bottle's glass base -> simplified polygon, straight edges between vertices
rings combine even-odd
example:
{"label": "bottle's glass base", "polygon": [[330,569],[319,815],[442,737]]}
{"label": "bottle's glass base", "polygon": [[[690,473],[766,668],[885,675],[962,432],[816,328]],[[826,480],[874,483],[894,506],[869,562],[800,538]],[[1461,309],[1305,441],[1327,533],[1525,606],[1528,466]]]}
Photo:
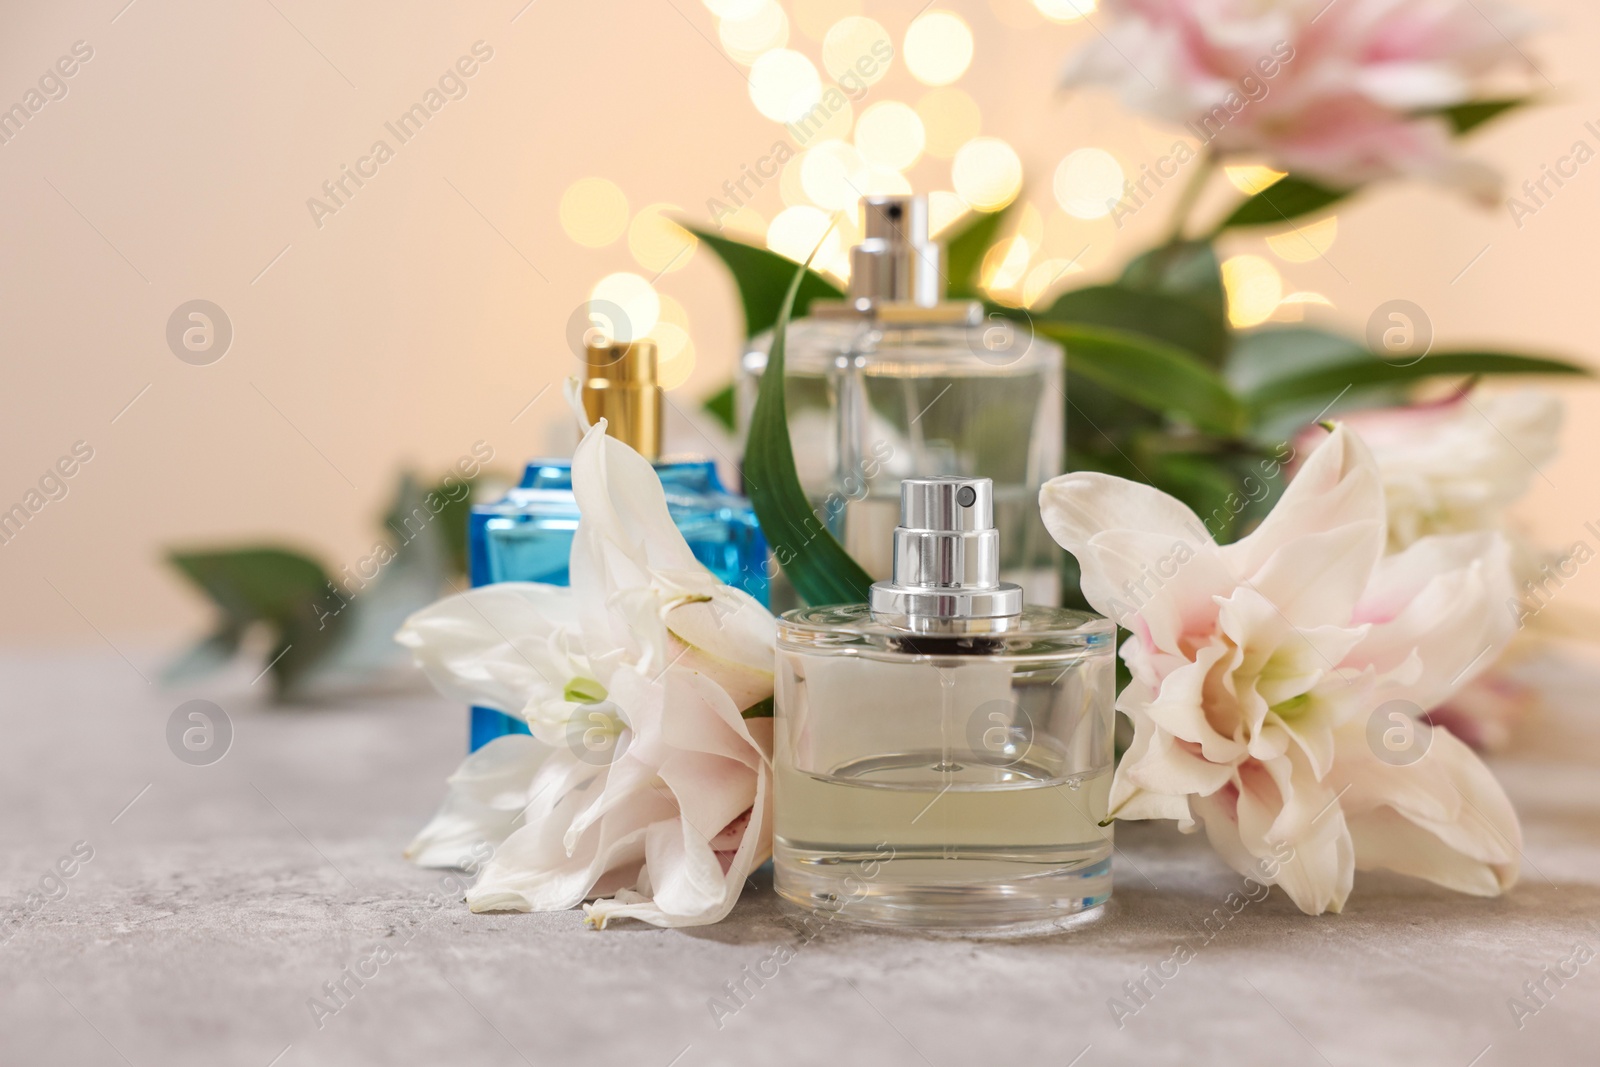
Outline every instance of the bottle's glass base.
{"label": "bottle's glass base", "polygon": [[1111,894],[1110,843],[1065,848],[995,849],[982,848],[894,849],[882,846],[876,851],[856,854],[795,847],[781,840],[774,842],[775,888],[781,898],[836,921],[869,926],[961,933],[1029,934],[1055,932],[1066,920],[1105,905]]}

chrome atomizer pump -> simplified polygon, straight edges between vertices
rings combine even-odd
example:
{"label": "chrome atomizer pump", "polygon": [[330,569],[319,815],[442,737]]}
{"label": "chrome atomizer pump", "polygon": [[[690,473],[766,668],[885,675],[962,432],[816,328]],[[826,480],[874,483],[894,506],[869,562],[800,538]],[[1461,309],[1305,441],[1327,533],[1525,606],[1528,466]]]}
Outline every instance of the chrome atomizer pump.
{"label": "chrome atomizer pump", "polygon": [[1024,589],[999,577],[1002,533],[994,521],[993,485],[985,478],[919,477],[900,482],[900,525],[893,531],[893,576],[872,586],[868,604],[791,610],[780,619],[775,710],[775,883],[783,898],[854,923],[995,931],[1046,926],[1104,903],[1110,895],[1111,831],[1099,825],[1106,820],[1113,763],[1114,628],[1108,620],[1086,612],[1024,604]]}

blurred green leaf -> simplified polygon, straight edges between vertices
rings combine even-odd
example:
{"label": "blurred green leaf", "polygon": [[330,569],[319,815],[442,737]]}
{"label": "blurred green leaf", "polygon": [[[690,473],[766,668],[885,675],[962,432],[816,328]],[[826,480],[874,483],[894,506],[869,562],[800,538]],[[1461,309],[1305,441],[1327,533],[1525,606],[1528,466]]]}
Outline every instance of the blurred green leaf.
{"label": "blurred green leaf", "polygon": [[329,613],[331,590],[328,575],[316,561],[299,553],[273,546],[230,550],[168,553],[168,561],[209,596],[223,614],[216,632],[180,658],[171,670],[193,671],[207,661],[213,662],[227,640],[220,635],[232,634],[235,649],[239,637],[252,626],[266,624],[274,638],[268,654],[276,690],[288,690],[330,648],[343,624],[337,612]]}
{"label": "blurred green leaf", "polygon": [[1286,223],[1299,217],[1321,211],[1349,195],[1354,190],[1337,190],[1306,180],[1298,178],[1291,174],[1247,199],[1219,225],[1217,232],[1232,228]]}
{"label": "blurred green leaf", "polygon": [[1470,102],[1441,109],[1438,113],[1449,121],[1455,134],[1462,135],[1509,111],[1531,104],[1535,98],[1531,96],[1524,96]]}
{"label": "blurred green leaf", "polygon": [[1584,367],[1552,358],[1483,351],[1451,351],[1430,353],[1409,364],[1390,363],[1349,339],[1311,328],[1266,329],[1242,336],[1235,345],[1224,376],[1240,399],[1258,411],[1280,404],[1317,397],[1330,404],[1349,390],[1372,386],[1409,384],[1440,376],[1513,375],[1544,374],[1578,376],[1591,373]]}
{"label": "blurred green leaf", "polygon": [[1218,321],[1226,323],[1226,300],[1219,264],[1214,247],[1209,241],[1188,241],[1180,240],[1163,245],[1137,256],[1125,268],[1119,283],[1124,287],[1142,291],[1163,293],[1190,301]]}
{"label": "blurred green leaf", "polygon": [[1149,472],[1150,483],[1186,504],[1202,521],[1215,540],[1222,544],[1231,540],[1236,520],[1245,503],[1238,479],[1214,456],[1180,453],[1157,456]]}
{"label": "blurred green leaf", "polygon": [[1135,403],[1187,420],[1200,429],[1225,436],[1237,435],[1245,428],[1244,410],[1217,374],[1187,352],[1151,338],[1099,326],[1041,321],[1034,328],[1065,346],[1067,363],[1074,372]]}
{"label": "blurred green leaf", "polygon": [[801,485],[795,465],[788,426],[785,390],[785,358],[786,334],[800,288],[807,277],[807,268],[796,269],[779,309],[773,340],[751,422],[745,462],[745,484],[762,530],[777,561],[800,597],[811,605],[864,602],[872,580],[829,531],[815,512]]}
{"label": "blurred green leaf", "polygon": [[[746,338],[754,337],[774,326],[789,283],[797,265],[791,260],[769,250],[728,238],[716,233],[685,225],[721,259],[733,275],[740,296],[745,318]],[[824,277],[808,267],[804,272],[794,303],[794,315],[803,316],[815,299],[843,299],[844,293]]]}
{"label": "blurred green leaf", "polygon": [[725,429],[731,433],[735,430],[735,403],[736,397],[735,384],[731,382],[702,402],[702,410],[711,416]]}
{"label": "blurred green leaf", "polygon": [[1214,366],[1221,366],[1230,342],[1228,326],[1222,316],[1211,314],[1198,303],[1159,291],[1134,289],[1118,285],[1103,285],[1074,290],[1063,294],[1048,308],[1034,313],[1035,321],[1072,322],[1102,326],[1143,335],[1186,350]]}
{"label": "blurred green leaf", "polygon": [[224,667],[238,652],[245,631],[230,621],[224,621],[220,628],[197,643],[164,668],[161,681],[166,684],[179,684],[211,673]]}
{"label": "blurred green leaf", "polygon": [[950,299],[975,299],[980,297],[980,277],[983,260],[988,251],[996,242],[1000,230],[1010,210],[1010,205],[995,212],[976,214],[940,238],[945,247],[947,292]]}

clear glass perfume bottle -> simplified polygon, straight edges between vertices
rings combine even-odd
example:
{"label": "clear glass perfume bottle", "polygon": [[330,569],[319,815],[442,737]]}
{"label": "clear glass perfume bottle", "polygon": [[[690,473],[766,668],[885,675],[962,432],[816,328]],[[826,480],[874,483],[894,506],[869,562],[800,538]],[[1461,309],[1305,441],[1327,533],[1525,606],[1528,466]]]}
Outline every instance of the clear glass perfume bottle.
{"label": "clear glass perfume bottle", "polygon": [[[624,441],[654,463],[665,493],[669,512],[697,559],[722,580],[768,602],[767,548],[748,500],[725,491],[712,461],[694,457],[660,459],[662,392],[656,380],[656,349],[650,340],[626,343],[597,342],[586,350],[582,397],[590,421],[607,418],[607,433]],[[535,460],[527,464],[521,484],[497,502],[474,506],[469,521],[469,574],[474,587],[504,580],[569,584],[568,561],[579,517],[571,485],[571,466],[569,460]],[[470,746],[472,750],[505,733],[528,733],[525,723],[492,708],[472,708]]]}
{"label": "clear glass perfume bottle", "polygon": [[774,880],[781,897],[846,921],[901,927],[1000,930],[1043,928],[1106,902],[1111,891],[1111,829],[1105,828],[1113,763],[1114,627],[1099,615],[1059,608],[1024,606],[1022,589],[998,579],[1000,539],[989,480],[945,477],[902,480],[900,526],[893,532],[893,579],[873,585],[869,604],[791,610],[780,619],[775,709]]}
{"label": "clear glass perfume bottle", "polygon": [[[809,316],[792,323],[786,336],[786,401],[801,483],[836,536],[874,578],[888,578],[901,479],[911,474],[990,478],[1001,529],[1000,570],[1005,579],[1022,585],[1033,604],[1059,604],[1058,551],[1040,521],[1036,504],[1040,486],[1063,470],[1063,354],[1060,346],[998,314],[986,317],[979,301],[946,301],[941,247],[928,241],[927,200],[912,196],[874,196],[862,200],[864,241],[852,250],[849,299],[812,302]],[[755,338],[741,365],[739,408],[747,427],[771,343],[771,333]],[[792,606],[792,598],[775,587],[775,606]]]}

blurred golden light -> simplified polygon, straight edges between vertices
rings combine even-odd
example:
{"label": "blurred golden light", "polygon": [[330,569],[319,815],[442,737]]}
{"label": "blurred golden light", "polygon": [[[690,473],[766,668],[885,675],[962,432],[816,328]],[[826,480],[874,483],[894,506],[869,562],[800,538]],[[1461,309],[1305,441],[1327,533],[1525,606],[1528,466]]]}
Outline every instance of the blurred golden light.
{"label": "blurred golden light", "polygon": [[1283,280],[1271,263],[1262,257],[1244,253],[1225,260],[1221,266],[1222,279],[1227,293],[1229,318],[1235,328],[1246,328],[1257,325],[1267,320],[1277,308],[1283,295]]}
{"label": "blurred golden light", "polygon": [[576,180],[564,192],[559,203],[559,216],[563,229],[572,240],[587,247],[602,247],[616,240],[627,229],[629,209],[626,197],[616,184],[604,178],[593,177]]}
{"label": "blurred golden light", "polygon": [[1120,233],[1109,216],[1086,220],[1068,214],[1058,207],[1050,209],[1045,221],[1045,250],[1053,256],[1063,256],[1078,269],[1092,270],[1108,259],[1117,246]]}
{"label": "blurred golden light", "polygon": [[1021,288],[1024,306],[1033,306],[1051,295],[1062,279],[1071,274],[1082,272],[1082,267],[1067,259],[1053,258],[1041,261],[1028,272]]}
{"label": "blurred golden light", "polygon": [[767,231],[767,246],[771,250],[798,262],[804,262],[816,248],[818,262],[831,262],[840,252],[840,237],[836,228],[830,231],[833,216],[819,208],[801,205],[787,208],[774,218]]}
{"label": "blurred golden light", "polygon": [[780,195],[784,203],[789,206],[811,205],[812,201],[805,191],[802,182],[804,162],[804,153],[785,163],[779,182]]}
{"label": "blurred golden light", "polygon": [[738,19],[724,19],[719,22],[718,31],[719,40],[730,56],[740,63],[749,64],[765,52],[782,47],[789,41],[789,20],[781,6],[773,0],[768,0],[753,15]]}
{"label": "blurred golden light", "polygon": [[911,166],[921,156],[926,139],[922,121],[914,109],[900,101],[881,101],[870,106],[863,112],[856,125],[855,142],[862,155],[870,164],[898,171]]}
{"label": "blurred golden light", "polygon": [[1023,176],[1021,162],[1015,151],[1005,141],[991,137],[978,137],[968,142],[957,151],[952,166],[952,179],[955,190],[970,206],[985,211],[994,211],[1010,203],[1020,191]]}
{"label": "blurred golden light", "polygon": [[965,200],[953,192],[943,191],[935,191],[928,194],[929,212],[929,236],[937,236],[968,213],[969,208]]}
{"label": "blurred golden light", "polygon": [[822,93],[821,79],[814,65],[803,54],[787,49],[774,49],[763,54],[752,63],[749,79],[751,100],[763,116],[777,122],[786,123],[797,120],[818,103]]}
{"label": "blurred golden light", "polygon": [[1014,234],[1027,240],[1031,248],[1037,251],[1042,248],[1044,237],[1044,225],[1042,212],[1033,202],[1024,202],[1018,210],[1013,212],[1014,218]]}
{"label": "blurred golden light", "polygon": [[811,202],[821,207],[832,210],[853,210],[861,197],[866,194],[870,174],[868,165],[856,148],[842,141],[832,140],[817,145],[803,154],[801,165],[801,185]]}
{"label": "blurred golden light", "polygon": [[931,157],[950,160],[961,147],[981,132],[981,113],[978,105],[970,95],[958,88],[947,87],[930,91],[917,102],[916,110],[923,123],[925,134],[925,150]]}
{"label": "blurred golden light", "polygon": [[690,260],[698,243],[697,239],[670,218],[683,213],[679,206],[665,203],[656,203],[641,209],[629,226],[628,235],[629,250],[636,262],[647,271],[657,275],[682,269]]}
{"label": "blurred golden light", "polygon": [[796,0],[793,5],[795,21],[803,33],[813,40],[823,42],[829,29],[839,21],[850,16],[859,15],[862,10],[861,0]]}
{"label": "blurred golden light", "polygon": [[1057,203],[1069,214],[1081,219],[1093,219],[1108,215],[1122,195],[1125,177],[1121,165],[1112,154],[1100,148],[1082,148],[1069,153],[1058,166],[1054,175],[1052,188]]}
{"label": "blurred golden light", "polygon": [[1334,304],[1328,297],[1321,293],[1313,291],[1298,291],[1284,296],[1273,315],[1274,320],[1292,322],[1304,321],[1306,307],[1313,305],[1334,308]]}
{"label": "blurred golden light", "polygon": [[658,352],[657,381],[664,389],[672,390],[686,383],[694,370],[696,358],[693,342],[687,330],[675,323],[659,322],[649,335],[656,343]]}
{"label": "blurred golden light", "polygon": [[817,125],[817,119],[826,108],[807,115],[804,122],[790,127],[790,133],[797,147],[803,148],[811,144],[830,139],[849,141],[854,124],[854,109],[848,98],[841,99],[835,97],[828,100],[828,107],[839,105],[837,109],[822,119],[821,124]]}
{"label": "blurred golden light", "polygon": [[984,289],[991,291],[1005,291],[1015,289],[1023,279],[1033,250],[1027,240],[1021,237],[1010,237],[995,244],[986,253],[980,269],[980,283]]}
{"label": "blurred golden light", "polygon": [[1276,170],[1270,167],[1257,165],[1227,165],[1224,169],[1229,181],[1240,191],[1249,195],[1254,195],[1268,188],[1286,176],[1286,172]]}
{"label": "blurred golden light", "polygon": [[[656,326],[660,316],[660,301],[651,283],[639,275],[629,272],[620,272],[605,276],[591,289],[590,299],[593,322],[614,340],[626,342],[644,338]],[[612,321],[614,317],[606,308],[594,307],[601,304],[613,305],[620,309],[623,317],[621,321]]]}
{"label": "blurred golden light", "polygon": [[1083,18],[1096,10],[1096,0],[1033,0],[1034,5],[1041,14],[1052,21],[1060,23],[1069,23]]}
{"label": "blurred golden light", "polygon": [[865,189],[866,195],[912,195],[914,190],[909,180],[899,171],[882,167],[871,167]]}
{"label": "blurred golden light", "polygon": [[966,71],[973,57],[974,43],[971,30],[960,16],[952,12],[936,10],[919,15],[906,30],[903,52],[907,67],[918,81],[931,86],[946,85],[956,80]]}
{"label": "blurred golden light", "polygon": [[823,40],[821,52],[824,68],[836,81],[850,76],[870,85],[882,79],[888,72],[893,54],[891,37],[881,24],[870,18],[852,16],[841,19],[828,30]]}
{"label": "blurred golden light", "polygon": [[1272,252],[1287,262],[1296,263],[1310,262],[1324,255],[1333,244],[1338,232],[1338,216],[1331,216],[1325,219],[1299,227],[1293,227],[1281,233],[1268,236],[1265,240]]}
{"label": "blurred golden light", "polygon": [[658,322],[658,328],[660,323],[670,323],[678,326],[687,331],[690,327],[687,312],[679,301],[669,295],[663,293],[657,295],[660,308]]}
{"label": "blurred golden light", "polygon": [[702,0],[705,6],[719,19],[736,20],[748,18],[756,14],[770,0]]}

